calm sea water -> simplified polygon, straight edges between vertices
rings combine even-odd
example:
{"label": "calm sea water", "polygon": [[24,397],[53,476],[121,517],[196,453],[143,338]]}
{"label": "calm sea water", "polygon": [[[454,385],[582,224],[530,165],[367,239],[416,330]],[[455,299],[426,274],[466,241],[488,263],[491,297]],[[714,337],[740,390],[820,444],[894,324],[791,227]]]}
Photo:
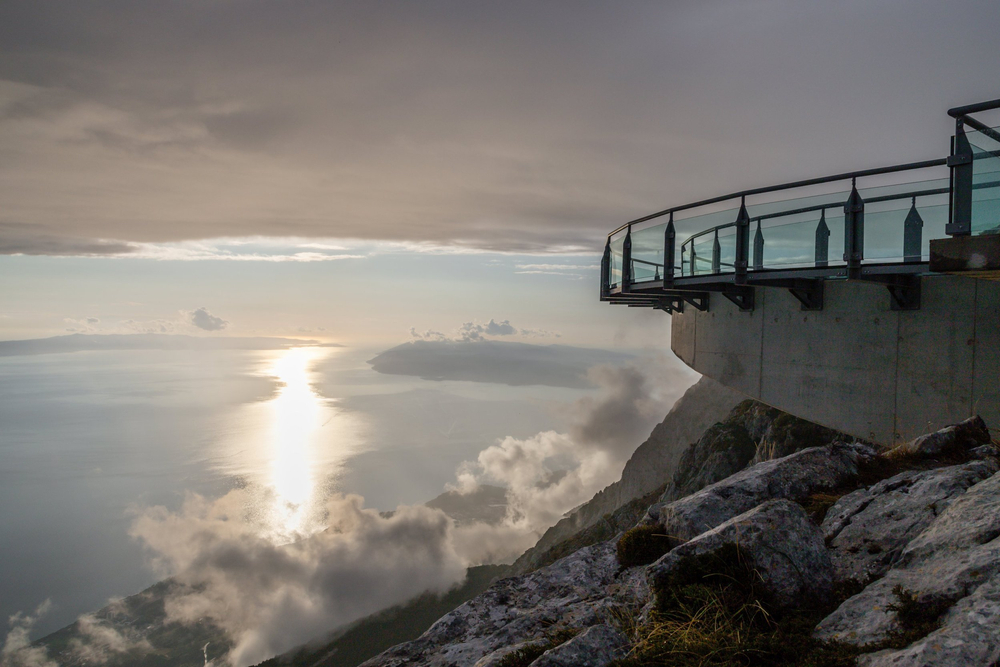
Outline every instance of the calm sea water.
{"label": "calm sea water", "polygon": [[93,352],[0,358],[0,618],[31,609],[50,597],[55,609],[36,626],[35,637],[70,623],[78,614],[103,606],[109,597],[132,594],[157,581],[140,546],[127,533],[135,509],[152,505],[179,506],[188,491],[215,498],[237,485],[258,489],[278,531],[309,530],[325,494],[336,491],[361,493],[369,506],[381,509],[430,500],[453,478],[455,467],[506,434],[522,438],[547,429],[564,427],[555,408],[582,395],[576,390],[439,382],[376,374],[364,362],[378,351],[340,348],[297,348],[281,351],[176,352],[172,351]]}

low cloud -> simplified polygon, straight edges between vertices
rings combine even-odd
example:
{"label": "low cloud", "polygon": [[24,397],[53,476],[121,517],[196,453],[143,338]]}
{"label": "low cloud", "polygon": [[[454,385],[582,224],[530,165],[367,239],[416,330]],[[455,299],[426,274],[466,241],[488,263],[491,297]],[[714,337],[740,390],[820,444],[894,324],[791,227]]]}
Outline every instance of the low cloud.
{"label": "low cloud", "polygon": [[411,337],[418,340],[428,340],[441,341],[448,340],[448,338],[444,333],[432,330],[427,330],[421,333],[422,332],[417,331],[415,327],[410,327],[410,333]]}
{"label": "low cloud", "polygon": [[189,319],[190,323],[202,330],[209,331],[218,331],[224,329],[228,326],[229,322],[221,318],[211,314],[206,308],[202,307],[189,313]]}
{"label": "low cloud", "polygon": [[498,321],[492,317],[487,323],[483,324],[475,321],[465,322],[451,335],[435,330],[418,331],[414,326],[410,328],[411,338],[430,341],[477,342],[491,339],[515,336],[528,337],[560,337],[560,334],[541,329],[519,328],[515,326],[507,319]]}
{"label": "low cloud", "polygon": [[64,321],[66,325],[66,331],[72,333],[93,333],[99,330],[97,325],[101,322],[97,317],[86,317],[77,319],[71,318],[65,318]]}
{"label": "low cloud", "polygon": [[192,494],[177,514],[160,507],[149,508],[136,517],[131,533],[147,546],[162,574],[172,574],[180,589],[166,599],[167,620],[188,624],[209,621],[225,631],[234,644],[226,659],[236,667],[256,663],[335,628],[428,591],[443,593],[463,579],[468,561],[457,552],[452,542],[453,522],[440,511],[424,507],[400,507],[388,518],[364,507],[361,496],[333,496],[326,502],[326,530],[285,543],[264,533],[248,513],[248,491],[235,490],[214,502]]}
{"label": "low cloud", "polygon": [[690,384],[691,374],[668,365],[661,360],[644,360],[644,365],[613,366],[603,365],[592,368],[587,377],[602,389],[598,395],[581,398],[569,409],[570,427],[567,433],[548,431],[523,439],[508,437],[481,452],[476,460],[464,463],[457,469],[455,490],[470,492],[487,483],[507,487],[508,512],[502,528],[508,533],[502,537],[513,542],[511,535],[531,536],[531,542],[570,511],[619,478],[625,462],[655,424]]}
{"label": "low cloud", "polygon": [[[110,658],[128,653],[140,654],[152,651],[152,646],[145,639],[128,637],[91,614],[84,614],[77,619],[75,626],[76,633],[57,657],[63,662],[70,661],[74,664],[103,664]],[[0,653],[0,667],[59,667],[60,663],[51,658],[46,647],[32,645],[29,637],[34,625],[53,607],[47,599],[31,614],[17,613],[9,619],[10,629]]]}
{"label": "low cloud", "polygon": [[489,322],[485,325],[472,322],[465,323],[460,327],[459,332],[460,339],[464,341],[470,341],[483,340],[485,336],[489,336],[493,337],[514,335],[518,333],[518,330],[510,324],[509,320],[504,320],[498,323],[492,317]]}

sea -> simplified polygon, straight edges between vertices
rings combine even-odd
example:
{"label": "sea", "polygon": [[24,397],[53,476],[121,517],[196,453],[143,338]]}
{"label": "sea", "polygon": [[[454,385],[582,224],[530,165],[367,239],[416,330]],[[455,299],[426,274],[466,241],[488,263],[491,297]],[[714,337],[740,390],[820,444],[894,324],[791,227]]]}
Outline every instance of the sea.
{"label": "sea", "polygon": [[191,493],[214,499],[239,486],[258,491],[262,512],[273,514],[273,524],[291,534],[314,530],[325,498],[332,493],[360,493],[366,506],[382,510],[429,501],[454,481],[457,466],[504,436],[524,438],[545,430],[565,430],[565,407],[588,392],[584,390],[428,380],[376,373],[366,362],[381,350],[343,347],[296,347],[280,350],[172,350],[90,351],[0,358],[0,616],[4,619],[50,600],[52,609],[34,626],[33,638],[70,624],[79,614],[103,607],[110,598],[134,594],[159,580],[142,545],[128,533],[136,513],[159,504],[175,512]]}

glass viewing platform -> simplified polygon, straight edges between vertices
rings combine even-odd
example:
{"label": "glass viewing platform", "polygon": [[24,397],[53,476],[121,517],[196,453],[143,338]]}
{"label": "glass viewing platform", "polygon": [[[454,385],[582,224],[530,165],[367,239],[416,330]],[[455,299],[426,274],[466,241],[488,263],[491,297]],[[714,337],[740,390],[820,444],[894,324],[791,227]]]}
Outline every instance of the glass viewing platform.
{"label": "glass viewing platform", "polygon": [[977,120],[972,114],[1000,108],[1000,99],[950,110],[957,123],[950,157],[848,173],[744,191],[668,209],[626,223],[608,235],[601,267],[601,300],[614,303],[680,312],[686,304],[705,310],[710,292],[720,293],[744,310],[753,310],[755,285],[788,288],[806,310],[822,310],[823,280],[834,279],[870,280],[888,286],[893,309],[919,309],[919,276],[929,273],[930,241],[950,237],[1000,233],[1000,131]]}

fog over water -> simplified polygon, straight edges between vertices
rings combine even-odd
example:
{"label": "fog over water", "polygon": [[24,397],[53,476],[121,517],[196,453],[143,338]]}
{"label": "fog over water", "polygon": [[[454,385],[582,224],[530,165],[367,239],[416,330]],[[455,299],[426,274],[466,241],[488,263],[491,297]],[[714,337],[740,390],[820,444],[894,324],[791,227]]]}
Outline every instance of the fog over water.
{"label": "fog over water", "polygon": [[275,539],[312,533],[321,527],[327,500],[334,493],[361,493],[368,508],[393,509],[400,504],[420,504],[439,494],[461,464],[504,437],[526,438],[547,430],[566,430],[566,406],[593,391],[461,382],[439,382],[374,373],[365,362],[380,350],[307,347],[264,351],[106,351],[0,358],[0,567],[6,574],[0,581],[0,614],[4,618],[52,599],[52,609],[33,629],[32,637],[41,636],[106,603],[108,597],[134,594],[158,579],[140,542],[128,535],[137,515],[153,505],[178,512],[190,492],[216,499],[236,489],[250,503],[255,525]]}

